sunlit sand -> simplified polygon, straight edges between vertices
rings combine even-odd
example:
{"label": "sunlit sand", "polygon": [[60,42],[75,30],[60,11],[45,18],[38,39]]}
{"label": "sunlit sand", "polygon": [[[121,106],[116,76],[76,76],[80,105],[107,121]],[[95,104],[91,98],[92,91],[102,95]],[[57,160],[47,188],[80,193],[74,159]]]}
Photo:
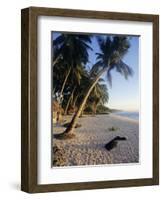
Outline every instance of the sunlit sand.
{"label": "sunlit sand", "polygon": [[[60,157],[63,156],[54,166],[69,166],[92,165],[110,164],[133,163],[139,163],[139,125],[138,121],[115,115],[116,114],[110,114],[108,115],[95,115],[97,116],[86,115],[79,119],[78,124],[79,122],[82,126],[75,129],[76,137],[71,139],[65,140],[53,139],[53,146],[56,145],[61,151]],[[126,137],[127,140],[122,141],[118,141],[117,146],[109,151],[104,146],[116,136]],[[61,124],[56,126],[54,123],[53,128],[53,134],[55,135],[63,132],[65,128],[63,124],[70,121],[72,116],[67,116],[63,118],[66,121]],[[53,159],[56,158],[53,153]]]}

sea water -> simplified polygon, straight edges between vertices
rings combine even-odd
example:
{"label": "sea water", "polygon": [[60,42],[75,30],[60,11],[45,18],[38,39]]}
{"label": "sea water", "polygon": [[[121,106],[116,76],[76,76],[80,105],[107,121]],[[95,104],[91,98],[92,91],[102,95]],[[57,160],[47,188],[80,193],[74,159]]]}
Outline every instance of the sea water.
{"label": "sea water", "polygon": [[134,112],[120,111],[122,112],[117,112],[114,114],[121,116],[123,116],[131,119],[138,120],[139,120],[139,112]]}

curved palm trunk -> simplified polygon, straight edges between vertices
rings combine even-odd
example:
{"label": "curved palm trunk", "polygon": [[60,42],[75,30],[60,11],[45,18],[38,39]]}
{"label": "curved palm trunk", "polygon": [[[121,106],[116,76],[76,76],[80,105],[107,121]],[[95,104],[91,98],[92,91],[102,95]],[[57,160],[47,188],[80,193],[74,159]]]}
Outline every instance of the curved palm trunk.
{"label": "curved palm trunk", "polygon": [[64,115],[67,115],[67,113],[71,100],[72,102],[73,96],[76,88],[75,86],[70,96],[67,104],[65,110]]}
{"label": "curved palm trunk", "polygon": [[60,57],[60,55],[58,55],[58,57],[53,61],[52,66],[54,66],[58,61]]}
{"label": "curved palm trunk", "polygon": [[100,98],[95,102],[94,107],[94,115],[96,115],[98,105],[100,101]]}
{"label": "curved palm trunk", "polygon": [[96,115],[97,104],[98,103],[94,102],[92,108],[93,106],[93,110],[92,115]]}
{"label": "curved palm trunk", "polygon": [[77,121],[79,117],[80,116],[83,109],[90,94],[93,89],[97,83],[103,73],[104,73],[110,68],[108,67],[106,68],[105,68],[99,72],[99,73],[94,80],[93,84],[89,87],[84,98],[83,99],[83,100],[74,116],[73,117],[69,125],[64,132],[64,134],[71,134],[73,131]]}
{"label": "curved palm trunk", "polygon": [[74,99],[73,104],[73,108],[75,108],[77,100],[79,96],[80,95],[76,95],[76,97]]}
{"label": "curved palm trunk", "polygon": [[80,118],[84,116],[83,115],[85,108],[85,104],[83,108],[81,111],[80,115],[79,116]]}
{"label": "curved palm trunk", "polygon": [[64,114],[65,115],[67,115],[67,112],[72,98],[72,94],[71,94],[68,100],[68,102],[65,109]]}
{"label": "curved palm trunk", "polygon": [[94,112],[95,116],[96,114],[98,104],[99,103],[95,104],[95,108]]}
{"label": "curved palm trunk", "polygon": [[63,83],[62,86],[60,93],[60,96],[62,96],[66,83],[71,71],[71,68],[69,68],[68,73],[67,73]]}

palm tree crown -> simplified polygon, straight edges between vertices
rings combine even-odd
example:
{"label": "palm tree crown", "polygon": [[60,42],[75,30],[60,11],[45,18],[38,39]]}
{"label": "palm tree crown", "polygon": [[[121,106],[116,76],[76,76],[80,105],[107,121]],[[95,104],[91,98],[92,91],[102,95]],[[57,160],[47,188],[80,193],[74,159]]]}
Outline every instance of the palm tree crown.
{"label": "palm tree crown", "polygon": [[96,53],[96,58],[97,62],[95,64],[92,68],[92,73],[94,76],[96,75],[102,70],[106,68],[107,68],[107,77],[110,84],[111,86],[112,84],[112,79],[110,71],[114,69],[125,77],[126,80],[128,77],[133,75],[133,71],[132,70],[127,64],[123,62],[123,58],[126,53],[127,53],[129,48],[130,48],[129,38],[128,37],[120,36],[113,36],[115,37],[109,36],[105,36],[107,37],[97,37],[98,45],[99,43],[100,52],[98,53]]}
{"label": "palm tree crown", "polygon": [[69,34],[60,34],[53,42],[53,89],[54,95],[56,92],[60,93],[60,96],[63,96],[63,92],[65,89],[66,84],[70,76],[74,78],[76,84],[76,81],[79,85],[80,83],[81,77],[86,64],[87,63],[89,62],[89,57],[88,50],[92,50],[90,46],[91,42],[90,36],[85,35]]}

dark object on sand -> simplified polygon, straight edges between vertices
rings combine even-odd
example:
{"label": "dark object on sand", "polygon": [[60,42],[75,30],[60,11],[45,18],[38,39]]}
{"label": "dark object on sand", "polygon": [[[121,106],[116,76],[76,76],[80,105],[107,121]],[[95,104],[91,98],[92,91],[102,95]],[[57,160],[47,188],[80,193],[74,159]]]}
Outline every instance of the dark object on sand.
{"label": "dark object on sand", "polygon": [[127,139],[126,137],[122,137],[118,136],[114,138],[109,142],[105,145],[105,147],[108,151],[116,147],[118,143],[118,141],[124,140],[128,140]]}

